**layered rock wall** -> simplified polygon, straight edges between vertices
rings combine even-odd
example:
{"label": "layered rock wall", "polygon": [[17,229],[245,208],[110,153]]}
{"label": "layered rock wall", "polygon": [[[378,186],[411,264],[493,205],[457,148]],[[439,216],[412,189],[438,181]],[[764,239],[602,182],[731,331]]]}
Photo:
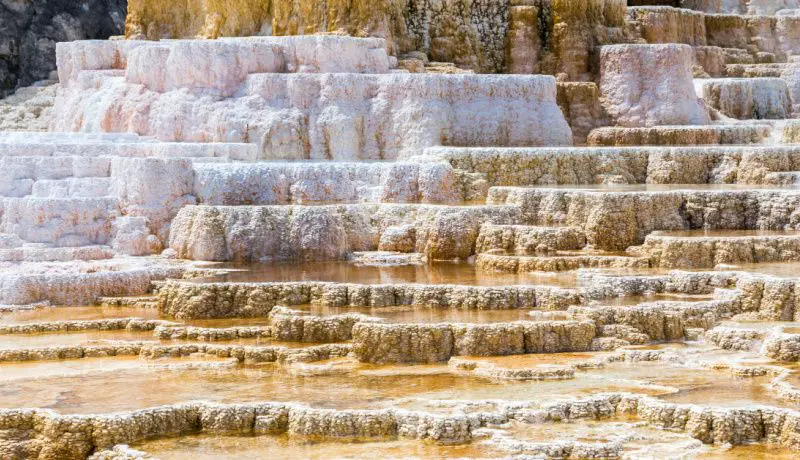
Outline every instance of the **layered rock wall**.
{"label": "layered rock wall", "polygon": [[751,78],[747,79],[725,78],[723,79],[702,79],[696,80],[697,93],[712,107],[718,110],[727,116],[739,119],[780,119],[789,118],[792,113],[792,99],[788,86],[784,80],[777,78]]}
{"label": "layered rock wall", "polygon": [[563,224],[583,227],[588,243],[605,250],[622,250],[630,246],[642,243],[646,235],[655,230],[714,229],[749,229],[772,230],[796,229],[800,223],[800,218],[795,211],[800,195],[790,191],[759,191],[755,190],[703,191],[624,192],[608,193],[589,191],[572,191],[532,189],[494,188],[490,193],[489,202],[495,204],[515,204],[521,206],[521,212],[528,221],[546,225]]}
{"label": "layered rock wall", "polygon": [[776,15],[774,8],[767,8],[772,12],[767,12],[759,8],[743,12],[732,11],[728,14],[709,14],[688,9],[681,9],[664,6],[649,6],[629,9],[629,15],[632,27],[649,43],[681,43],[696,46],[705,46],[718,47],[727,53],[736,52],[743,52],[756,62],[785,62],[790,58],[800,53],[800,32],[798,32],[799,17],[792,15]]}
{"label": "layered rock wall", "polygon": [[170,245],[183,258],[224,261],[229,260],[248,261],[292,259],[312,260],[341,259],[355,251],[375,251],[384,235],[401,226],[409,224],[415,229],[412,240],[412,248],[435,260],[465,259],[473,254],[479,228],[482,222],[511,223],[517,215],[516,209],[502,206],[488,207],[471,206],[459,207],[446,207],[423,205],[383,205],[365,204],[330,206],[243,206],[233,207],[189,206],[182,209],[172,223]]}
{"label": "layered rock wall", "polygon": [[[259,145],[261,159],[395,159],[420,153],[423,148],[434,145],[571,145],[572,134],[557,104],[555,79],[547,76],[512,76],[404,74],[387,74],[391,62],[380,40],[343,37],[274,38],[229,39],[213,41],[126,42],[122,45],[86,42],[59,46],[59,60],[64,88],[58,95],[52,129],[63,131],[133,132],[169,141],[214,142],[247,142]],[[144,64],[157,60],[165,63],[158,71],[146,71]]]}
{"label": "layered rock wall", "polygon": [[294,1],[222,2],[191,0],[165,5],[161,1],[135,0],[130,2],[126,31],[127,37],[148,39],[267,35],[299,35],[321,33],[343,34],[360,37],[378,37],[386,39],[391,52],[397,56],[412,52],[423,52],[433,61],[451,62],[461,67],[479,72],[542,73],[564,73],[575,79],[586,79],[595,45],[628,40],[622,29],[625,23],[625,0],[506,0],[496,1],[474,0],[398,0],[327,2],[312,0]]}

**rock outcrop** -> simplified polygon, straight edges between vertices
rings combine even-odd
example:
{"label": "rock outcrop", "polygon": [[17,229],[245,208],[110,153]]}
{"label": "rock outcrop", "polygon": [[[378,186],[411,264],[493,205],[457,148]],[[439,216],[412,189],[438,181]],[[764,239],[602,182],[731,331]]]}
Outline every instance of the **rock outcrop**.
{"label": "rock outcrop", "polygon": [[81,4],[48,0],[19,1],[5,2],[0,6],[0,17],[3,25],[0,31],[0,98],[12,93],[19,87],[28,86],[40,80],[47,80],[56,69],[56,46],[58,42],[92,39],[106,39],[111,36],[123,34],[127,8],[125,0],[91,0]]}
{"label": "rock outcrop", "polygon": [[482,0],[452,1],[349,0],[341,4],[306,0],[295,2],[268,0],[253,2],[218,3],[195,0],[168,6],[149,0],[132,0],[125,33],[129,39],[149,39],[273,35],[278,36],[329,33],[365,37],[379,37],[385,39],[391,53],[401,58],[406,56],[423,63],[414,53],[421,53],[432,61],[451,62],[460,67],[481,73],[492,72],[566,74],[575,79],[588,80],[592,72],[592,56],[594,46],[630,40],[625,32],[625,0],[585,0],[569,2],[546,0],[526,1],[506,0],[487,2]]}

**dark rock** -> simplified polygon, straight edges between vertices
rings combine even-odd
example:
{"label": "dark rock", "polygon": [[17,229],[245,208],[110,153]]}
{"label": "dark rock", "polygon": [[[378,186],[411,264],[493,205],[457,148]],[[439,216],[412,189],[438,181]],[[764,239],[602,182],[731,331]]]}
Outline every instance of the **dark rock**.
{"label": "dark rock", "polygon": [[88,39],[103,39],[123,33],[128,0],[0,0],[0,97],[4,97],[18,88],[49,77],[50,73],[56,69],[55,48],[57,42]]}

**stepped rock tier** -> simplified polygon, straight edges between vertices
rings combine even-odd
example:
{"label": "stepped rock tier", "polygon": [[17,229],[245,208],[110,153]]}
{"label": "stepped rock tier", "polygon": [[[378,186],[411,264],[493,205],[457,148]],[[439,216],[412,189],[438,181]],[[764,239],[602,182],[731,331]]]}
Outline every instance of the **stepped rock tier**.
{"label": "stepped rock tier", "polygon": [[[94,132],[98,131],[133,132],[167,141],[216,142],[253,142],[261,147],[260,159],[318,159],[359,160],[403,158],[431,145],[568,145],[572,143],[571,131],[557,105],[555,78],[544,76],[433,75],[388,73],[391,61],[381,40],[340,37],[314,37],[306,38],[225,39],[216,41],[114,42],[59,44],[59,61],[64,63],[62,92],[56,102],[53,126],[55,130]],[[160,72],[147,72],[147,63],[163,62]]]}
{"label": "stepped rock tier", "polygon": [[19,89],[0,104],[0,459],[343,458],[797,458],[800,447],[800,5],[796,0],[385,0],[129,1],[125,35],[97,41],[67,34],[52,52],[58,77]]}

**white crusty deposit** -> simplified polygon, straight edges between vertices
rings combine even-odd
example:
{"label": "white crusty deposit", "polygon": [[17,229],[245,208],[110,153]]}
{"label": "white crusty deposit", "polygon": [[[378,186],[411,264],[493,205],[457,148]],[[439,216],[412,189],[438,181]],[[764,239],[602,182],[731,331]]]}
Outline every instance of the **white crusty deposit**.
{"label": "white crusty deposit", "polygon": [[600,53],[600,88],[604,101],[604,106],[615,122],[621,126],[632,127],[647,127],[659,125],[697,125],[708,124],[710,120],[707,109],[695,93],[692,78],[693,51],[689,45],[665,44],[656,45],[615,45],[602,47]]}
{"label": "white crusty deposit", "polygon": [[[284,39],[228,39],[217,41],[172,41],[157,45],[130,43],[109,50],[109,45],[60,45],[59,59],[64,62],[63,87],[57,98],[53,126],[54,130],[94,132],[134,132],[170,141],[256,143],[263,159],[393,159],[421,153],[422,148],[435,145],[569,145],[572,141],[571,131],[557,105],[555,78],[544,76],[451,75],[387,73],[389,64],[362,65],[378,59],[380,41],[338,37],[296,37]],[[342,57],[320,52],[330,43],[347,50]],[[165,63],[159,72],[143,72],[142,64],[157,61]],[[93,60],[88,57],[97,47],[105,57]]]}

